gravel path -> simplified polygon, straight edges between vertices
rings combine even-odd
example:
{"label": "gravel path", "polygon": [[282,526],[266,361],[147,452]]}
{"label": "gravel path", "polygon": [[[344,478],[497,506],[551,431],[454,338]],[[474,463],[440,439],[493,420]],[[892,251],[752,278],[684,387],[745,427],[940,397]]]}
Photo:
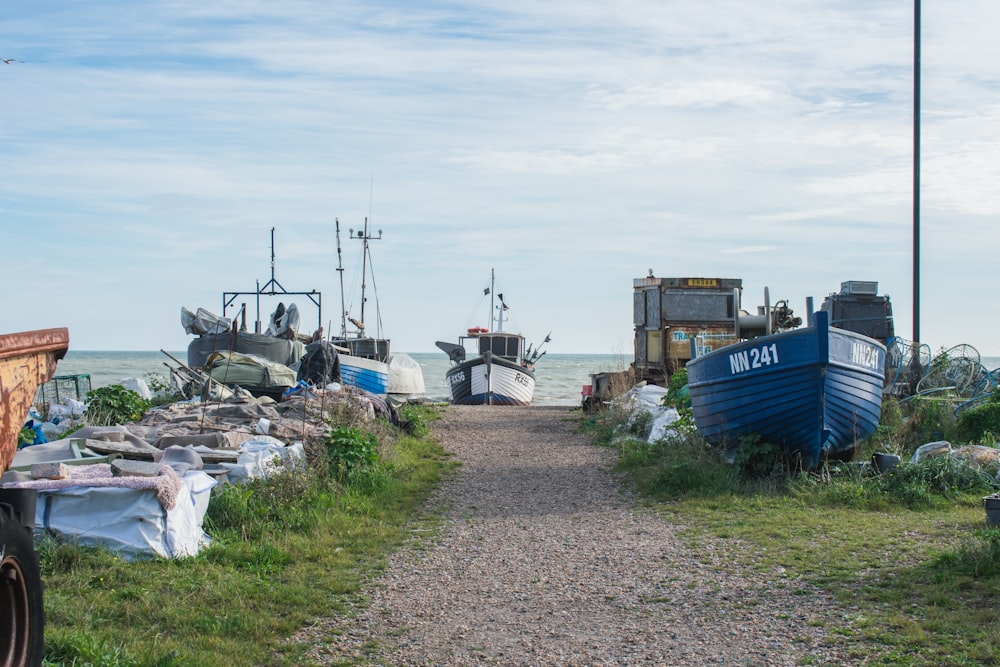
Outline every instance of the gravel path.
{"label": "gravel path", "polygon": [[497,408],[451,406],[433,426],[435,435],[463,466],[441,486],[433,501],[444,507],[446,522],[437,538],[391,556],[386,570],[372,585],[366,606],[353,617],[326,619],[303,631],[296,639],[312,644],[309,657],[324,665],[362,658],[376,665],[738,665],[859,664],[828,630],[850,623],[829,596],[783,574],[732,565],[730,555],[746,547],[732,541],[702,539],[694,549],[676,537],[682,527],[636,507],[610,469],[615,452],[589,444],[589,437],[575,432],[577,417],[566,407]]}

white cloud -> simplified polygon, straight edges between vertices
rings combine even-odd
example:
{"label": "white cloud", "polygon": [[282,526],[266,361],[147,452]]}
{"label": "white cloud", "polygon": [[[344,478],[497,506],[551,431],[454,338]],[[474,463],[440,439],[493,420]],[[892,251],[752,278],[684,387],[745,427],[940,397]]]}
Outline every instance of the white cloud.
{"label": "white cloud", "polygon": [[[1,55],[23,61],[0,69],[0,136],[5,174],[0,190],[5,247],[23,249],[5,261],[2,329],[69,324],[77,348],[179,348],[187,343],[176,318],[180,305],[214,307],[224,290],[249,289],[270,276],[269,229],[276,227],[278,277],[288,289],[321,289],[326,314],[340,309],[333,219],[345,229],[369,217],[386,235],[373,250],[385,325],[398,350],[425,351],[466,324],[465,289],[496,267],[519,295],[547,294],[517,313],[525,326],[574,326],[551,351],[603,352],[631,337],[631,278],[646,274],[742,277],[746,287],[797,303],[836,290],[844,279],[875,279],[893,298],[901,331],[909,330],[912,149],[912,6],[886,0],[815,3],[781,0],[762,8],[733,0],[680,1],[452,3],[195,2],[175,0],[134,4],[100,0],[85,6],[65,1],[15,7],[0,22]],[[1000,166],[1000,64],[995,37],[1000,9],[988,0],[924,6],[923,161],[925,336],[936,344],[979,343],[985,352],[1000,352],[989,333],[1000,326],[988,306]],[[98,314],[124,311],[113,333]],[[349,272],[357,249],[344,242]]]}

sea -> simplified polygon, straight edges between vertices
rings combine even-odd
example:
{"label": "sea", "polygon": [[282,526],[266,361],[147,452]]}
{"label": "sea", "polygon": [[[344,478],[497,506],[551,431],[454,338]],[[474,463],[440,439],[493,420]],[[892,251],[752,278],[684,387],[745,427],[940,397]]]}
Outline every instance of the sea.
{"label": "sea", "polygon": [[[121,383],[122,379],[139,378],[148,381],[150,374],[166,381],[170,374],[168,366],[176,368],[179,362],[187,364],[187,352],[139,351],[85,351],[69,350],[64,359],[58,362],[55,376],[89,375],[91,389]],[[621,355],[569,354],[546,354],[535,364],[536,384],[533,404],[541,406],[576,406],[581,404],[583,386],[591,383],[590,375],[601,372],[625,370],[632,360]],[[447,401],[450,395],[444,376],[452,363],[444,352],[406,353],[421,365],[425,387],[425,399],[432,401]]]}

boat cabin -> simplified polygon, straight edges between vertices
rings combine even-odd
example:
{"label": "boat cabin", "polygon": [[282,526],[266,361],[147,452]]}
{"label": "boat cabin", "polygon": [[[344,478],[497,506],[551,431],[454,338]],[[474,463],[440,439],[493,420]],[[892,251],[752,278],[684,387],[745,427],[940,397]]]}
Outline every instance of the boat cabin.
{"label": "boat cabin", "polygon": [[372,338],[347,338],[342,337],[332,339],[333,344],[347,350],[350,355],[367,359],[375,360],[387,363],[390,355],[390,342],[388,339]]}
{"label": "boat cabin", "polygon": [[820,308],[829,313],[831,326],[861,334],[887,345],[894,336],[892,306],[888,295],[878,295],[878,283],[874,281],[843,281],[840,292],[828,295]]}
{"label": "boat cabin", "polygon": [[489,332],[477,330],[470,330],[468,336],[462,337],[462,345],[468,348],[466,341],[475,341],[475,353],[482,356],[489,352],[495,357],[499,357],[515,363],[520,363],[523,357],[524,337],[518,334],[503,332]]}

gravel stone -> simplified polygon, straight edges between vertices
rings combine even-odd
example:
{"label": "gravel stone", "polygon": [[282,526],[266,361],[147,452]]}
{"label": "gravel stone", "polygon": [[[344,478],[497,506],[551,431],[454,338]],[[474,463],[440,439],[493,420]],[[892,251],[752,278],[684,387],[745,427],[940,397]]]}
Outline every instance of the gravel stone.
{"label": "gravel stone", "polygon": [[839,607],[829,594],[788,576],[781,568],[766,572],[743,564],[752,546],[733,540],[699,538],[696,548],[677,537],[683,526],[640,507],[612,471],[615,450],[590,444],[590,436],[577,432],[578,415],[565,407],[483,407],[449,406],[432,426],[435,436],[463,465],[438,488],[429,507],[442,507],[446,522],[432,538],[417,532],[412,545],[390,556],[386,569],[373,581],[354,614],[318,620],[293,639],[311,645],[307,656],[319,664],[341,664],[348,659],[388,666],[528,665],[606,666],[862,664],[833,629],[848,627],[858,611]]}

